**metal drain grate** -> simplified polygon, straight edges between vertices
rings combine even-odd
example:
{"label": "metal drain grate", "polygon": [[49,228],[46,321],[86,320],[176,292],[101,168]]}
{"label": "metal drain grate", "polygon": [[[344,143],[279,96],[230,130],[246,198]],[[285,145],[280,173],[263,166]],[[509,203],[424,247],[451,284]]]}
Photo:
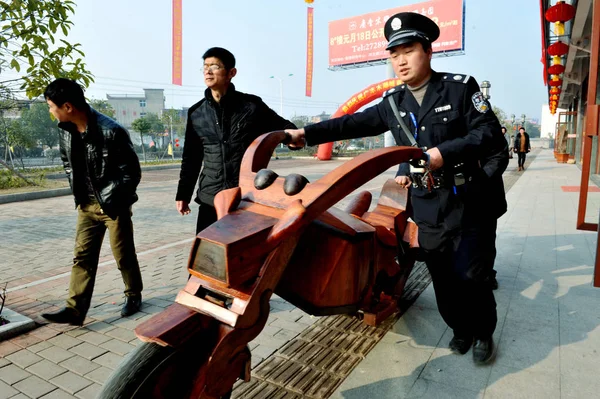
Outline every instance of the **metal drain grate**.
{"label": "metal drain grate", "polygon": [[289,399],[298,398],[321,399],[328,398],[393,325],[404,311],[416,300],[419,295],[429,284],[431,279],[424,263],[415,263],[406,285],[404,294],[400,302],[400,312],[391,316],[378,327],[365,326],[356,316],[342,315],[324,317],[304,331],[253,370],[250,383],[241,383],[234,388],[232,397],[242,399]]}

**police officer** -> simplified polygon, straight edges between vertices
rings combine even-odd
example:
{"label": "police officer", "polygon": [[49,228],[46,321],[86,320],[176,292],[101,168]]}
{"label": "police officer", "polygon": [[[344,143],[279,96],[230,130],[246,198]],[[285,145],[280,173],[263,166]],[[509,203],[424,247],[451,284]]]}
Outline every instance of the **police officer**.
{"label": "police officer", "polygon": [[[433,282],[440,313],[446,322],[455,331],[449,346],[454,353],[465,354],[473,345],[473,360],[479,364],[487,363],[494,358],[495,347],[492,337],[496,324],[496,305],[492,289],[486,282],[493,264],[484,250],[489,247],[492,231],[495,239],[495,224],[488,225],[502,209],[494,209],[499,201],[490,199],[489,195],[501,195],[497,180],[504,170],[502,158],[507,158],[506,145],[501,133],[501,127],[489,104],[483,96],[475,79],[467,75],[435,72],[431,68],[432,44],[439,36],[439,28],[431,19],[416,13],[405,12],[394,15],[386,23],[384,31],[393,68],[403,84],[387,91],[380,103],[361,112],[311,125],[299,130],[289,130],[292,148],[346,139],[378,135],[390,129],[398,145],[425,147],[428,161],[426,170],[414,169],[408,164],[402,164],[396,180],[401,185],[411,187],[412,216],[419,228],[419,243],[423,251]],[[493,194],[487,192],[494,187]]]}

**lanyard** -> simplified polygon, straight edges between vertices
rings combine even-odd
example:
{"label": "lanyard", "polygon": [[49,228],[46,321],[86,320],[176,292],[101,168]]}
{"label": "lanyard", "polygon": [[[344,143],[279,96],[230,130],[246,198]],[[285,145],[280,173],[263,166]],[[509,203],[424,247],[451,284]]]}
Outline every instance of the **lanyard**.
{"label": "lanyard", "polygon": [[409,114],[410,116],[415,130],[414,135],[415,140],[417,139],[418,135],[418,126],[417,121],[414,114],[411,111]]}

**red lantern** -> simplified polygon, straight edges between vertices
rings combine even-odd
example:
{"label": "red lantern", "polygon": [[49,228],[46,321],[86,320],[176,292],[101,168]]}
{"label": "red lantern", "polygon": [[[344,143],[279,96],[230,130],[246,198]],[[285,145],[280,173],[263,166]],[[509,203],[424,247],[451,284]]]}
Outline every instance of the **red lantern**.
{"label": "red lantern", "polygon": [[552,87],[550,90],[550,94],[559,94],[561,93],[561,89],[558,87]]}
{"label": "red lantern", "polygon": [[175,147],[179,147],[180,146],[179,141],[180,141],[179,138],[176,138],[175,141]]}
{"label": "red lantern", "polygon": [[570,20],[575,17],[576,9],[571,4],[567,4],[563,1],[558,1],[557,4],[549,8],[546,12],[545,16],[547,21],[554,23],[554,33],[559,36],[561,36],[565,34],[564,22]]}
{"label": "red lantern", "polygon": [[557,87],[562,85],[562,79],[557,79],[559,80],[550,80],[548,83],[549,85],[553,87]]}
{"label": "red lantern", "polygon": [[560,56],[565,55],[568,51],[569,47],[566,43],[559,41],[557,41],[548,47],[547,52],[552,56]]}
{"label": "red lantern", "polygon": [[550,66],[547,70],[548,73],[554,75],[558,75],[564,72],[565,71],[565,67],[563,65],[559,64],[558,65],[554,65]]}
{"label": "red lantern", "polygon": [[563,22],[571,20],[575,16],[576,10],[571,4],[567,4],[563,1],[559,1],[553,6],[548,9],[545,14],[546,20],[554,23],[559,22]]}

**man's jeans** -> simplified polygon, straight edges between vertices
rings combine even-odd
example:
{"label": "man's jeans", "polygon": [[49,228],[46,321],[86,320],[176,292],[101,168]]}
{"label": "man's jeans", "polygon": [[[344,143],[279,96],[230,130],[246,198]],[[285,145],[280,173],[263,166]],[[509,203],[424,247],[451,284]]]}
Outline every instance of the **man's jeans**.
{"label": "man's jeans", "polygon": [[69,296],[66,307],[74,309],[80,315],[86,315],[91,302],[98,265],[100,252],[105,233],[108,227],[111,248],[118,267],[121,272],[125,287],[125,296],[140,296],[143,288],[141,275],[134,244],[131,208],[124,211],[114,220],[105,215],[98,203],[94,202],[78,206],[78,217],[76,231],[76,239],[74,251],[74,263],[72,269],[69,290]]}

